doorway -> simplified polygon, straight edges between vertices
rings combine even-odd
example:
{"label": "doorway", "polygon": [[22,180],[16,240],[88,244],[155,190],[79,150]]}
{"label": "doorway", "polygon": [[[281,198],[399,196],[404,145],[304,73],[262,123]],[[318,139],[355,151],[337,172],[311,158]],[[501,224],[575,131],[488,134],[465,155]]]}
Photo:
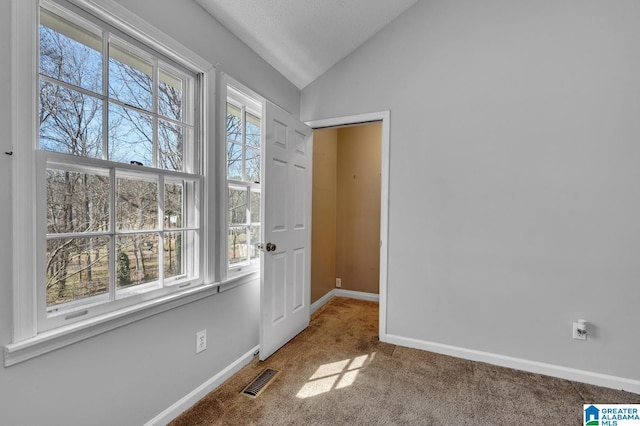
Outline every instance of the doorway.
{"label": "doorway", "polygon": [[335,295],[339,295],[379,301],[380,339],[386,338],[387,253],[389,112],[377,113],[310,122],[306,124],[314,128],[312,234],[311,291],[312,311],[314,306],[319,307]]}

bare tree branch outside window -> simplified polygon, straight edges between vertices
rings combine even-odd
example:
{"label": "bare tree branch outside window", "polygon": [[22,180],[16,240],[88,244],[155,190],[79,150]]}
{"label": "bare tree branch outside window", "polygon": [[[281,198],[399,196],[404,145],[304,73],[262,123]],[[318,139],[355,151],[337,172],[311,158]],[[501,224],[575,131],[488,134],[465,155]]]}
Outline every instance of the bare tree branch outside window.
{"label": "bare tree branch outside window", "polygon": [[[39,150],[83,158],[138,164],[158,170],[184,171],[186,138],[192,138],[192,131],[185,121],[185,78],[171,67],[162,65],[152,54],[142,53],[124,42],[110,37],[108,52],[102,52],[102,37],[45,10],[41,10],[39,72]],[[160,189],[159,173],[148,172],[146,177],[133,173],[122,175],[116,170],[116,182],[110,179],[110,166],[69,166],[48,166],[46,173],[46,218],[47,222],[46,297],[48,307],[109,293],[109,284],[115,280],[117,289],[155,282],[162,277],[178,277],[184,273],[184,243],[189,231],[180,230],[184,225],[185,187],[184,183],[169,183]],[[164,218],[160,218],[161,200],[165,201]],[[116,266],[113,271],[109,269],[111,256]],[[104,76],[103,64],[106,60],[108,71]],[[103,87],[104,78],[108,80],[106,94]]]}

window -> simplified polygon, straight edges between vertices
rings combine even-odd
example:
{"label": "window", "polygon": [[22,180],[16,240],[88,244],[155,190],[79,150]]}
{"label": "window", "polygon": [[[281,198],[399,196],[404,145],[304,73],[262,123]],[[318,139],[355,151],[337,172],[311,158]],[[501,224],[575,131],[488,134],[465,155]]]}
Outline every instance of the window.
{"label": "window", "polygon": [[227,197],[227,259],[230,273],[242,271],[249,267],[258,267],[260,258],[260,252],[258,245],[260,239],[261,179],[261,104],[228,86],[228,95],[226,107]]}
{"label": "window", "polygon": [[37,332],[43,331],[170,294],[204,283],[202,202],[204,190],[203,149],[199,139],[197,97],[202,95],[199,74],[130,37],[116,28],[79,11],[69,11],[47,1],[40,10],[39,41],[36,165],[36,266]]}

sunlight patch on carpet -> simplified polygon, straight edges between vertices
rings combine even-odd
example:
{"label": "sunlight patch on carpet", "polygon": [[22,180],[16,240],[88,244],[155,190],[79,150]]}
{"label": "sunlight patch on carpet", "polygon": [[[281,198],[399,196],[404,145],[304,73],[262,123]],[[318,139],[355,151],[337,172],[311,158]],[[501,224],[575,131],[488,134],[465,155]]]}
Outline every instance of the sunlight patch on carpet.
{"label": "sunlight patch on carpet", "polygon": [[301,399],[312,397],[329,392],[335,389],[341,389],[350,386],[354,384],[360,371],[374,359],[375,352],[368,355],[364,355],[331,363],[321,365],[309,379],[309,380],[300,390],[296,396]]}

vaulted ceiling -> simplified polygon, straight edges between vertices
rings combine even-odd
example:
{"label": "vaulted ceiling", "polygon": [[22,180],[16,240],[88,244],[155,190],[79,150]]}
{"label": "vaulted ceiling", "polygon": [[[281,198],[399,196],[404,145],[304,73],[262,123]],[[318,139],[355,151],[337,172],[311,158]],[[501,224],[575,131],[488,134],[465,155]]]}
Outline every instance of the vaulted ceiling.
{"label": "vaulted ceiling", "polygon": [[282,74],[299,88],[303,88],[359,46],[419,0],[194,0],[199,4],[224,26],[231,31]]}

